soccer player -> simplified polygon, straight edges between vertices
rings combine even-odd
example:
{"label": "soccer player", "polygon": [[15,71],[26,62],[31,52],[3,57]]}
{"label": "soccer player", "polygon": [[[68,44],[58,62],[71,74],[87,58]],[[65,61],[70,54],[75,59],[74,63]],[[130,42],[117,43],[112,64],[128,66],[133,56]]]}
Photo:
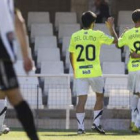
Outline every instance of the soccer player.
{"label": "soccer player", "polygon": [[125,31],[119,39],[118,42],[118,47],[128,46],[130,51],[130,56],[128,64],[129,75],[128,80],[128,88],[133,94],[131,101],[131,111],[132,109],[131,116],[131,122],[132,132],[139,132],[140,122],[140,87],[140,9],[136,9],[132,14],[132,19],[134,23],[134,27],[133,28],[126,31]]}
{"label": "soccer player", "polygon": [[13,64],[16,60],[16,57],[14,49],[15,49],[14,44],[15,37],[15,33],[16,33],[19,40],[22,52],[23,58],[23,62],[24,68],[27,73],[32,69],[32,61],[30,57],[29,58],[28,50],[29,44],[27,43],[26,36],[26,32],[24,20],[22,17],[21,13],[18,11],[14,12],[13,0],[0,0],[0,99],[5,99],[3,98],[7,97],[9,101],[14,108],[17,114],[17,116],[23,126],[25,131],[26,131],[27,135],[30,139],[31,140],[39,140],[39,139],[36,132],[36,128],[35,128],[33,116],[28,104],[27,103],[23,98],[20,92],[19,85],[18,83],[16,74],[14,69]]}
{"label": "soccer player", "polygon": [[88,12],[83,13],[81,18],[83,27],[84,28],[79,31],[75,32],[71,37],[70,46],[69,45],[70,59],[73,68],[75,80],[76,82],[76,93],[78,97],[78,103],[76,109],[76,116],[78,125],[78,129],[77,134],[81,134],[85,133],[84,125],[85,111],[85,105],[86,103],[89,86],[89,84],[92,88],[95,93],[96,91],[96,102],[93,113],[94,115],[92,129],[102,134],[105,134],[105,132],[101,126],[100,124],[100,120],[103,112],[104,89],[104,80],[102,76],[102,72],[100,62],[100,51],[102,44],[106,44],[109,45],[117,42],[117,36],[113,26],[114,22],[114,18],[110,17],[107,21],[106,24],[110,32],[111,36],[109,36],[100,31],[96,30],[98,31],[93,30],[95,23],[96,19],[96,15],[92,12],[90,11],[86,11]]}

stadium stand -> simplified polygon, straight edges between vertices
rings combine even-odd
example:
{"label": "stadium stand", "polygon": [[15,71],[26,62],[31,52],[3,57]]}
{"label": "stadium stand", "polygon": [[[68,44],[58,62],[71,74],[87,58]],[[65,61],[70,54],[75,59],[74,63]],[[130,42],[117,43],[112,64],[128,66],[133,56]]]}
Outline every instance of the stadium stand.
{"label": "stadium stand", "polygon": [[34,24],[41,24],[50,23],[50,16],[49,12],[29,12],[28,15],[28,21],[27,19],[28,22],[27,23],[29,31],[31,29],[31,25]]}
{"label": "stadium stand", "polygon": [[110,34],[105,24],[103,23],[98,23],[96,24],[95,25],[94,30],[99,30],[109,35],[110,35]]}
{"label": "stadium stand", "polygon": [[70,41],[70,37],[63,37],[62,46],[62,55],[66,57],[66,54],[68,50]]}
{"label": "stadium stand", "polygon": [[37,36],[53,36],[53,27],[51,23],[47,24],[32,24],[31,27],[31,42],[34,43],[36,35]]}
{"label": "stadium stand", "polygon": [[55,15],[55,30],[58,31],[59,24],[76,24],[77,22],[77,16],[75,12],[56,12]]}
{"label": "stadium stand", "polygon": [[103,74],[125,74],[125,66],[124,62],[103,62],[103,68],[102,66]]}
{"label": "stadium stand", "polygon": [[34,49],[36,53],[40,48],[57,48],[57,40],[56,36],[39,36],[35,37],[35,48]]}
{"label": "stadium stand", "polygon": [[59,24],[58,38],[60,43],[62,43],[63,36],[64,37],[69,37],[75,32],[79,30],[80,30],[80,24]]}
{"label": "stadium stand", "polygon": [[131,16],[133,11],[119,11],[118,18],[118,26],[124,24],[133,24],[132,19],[131,21]]}

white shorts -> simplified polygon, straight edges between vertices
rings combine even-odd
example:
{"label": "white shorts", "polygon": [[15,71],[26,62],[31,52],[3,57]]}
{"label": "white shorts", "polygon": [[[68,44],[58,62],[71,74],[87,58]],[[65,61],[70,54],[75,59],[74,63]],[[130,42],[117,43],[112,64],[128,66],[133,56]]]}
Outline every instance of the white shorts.
{"label": "white shorts", "polygon": [[136,71],[134,72],[130,72],[128,76],[128,90],[133,93],[140,93],[140,71]]}
{"label": "white shorts", "polygon": [[103,94],[104,92],[104,78],[102,77],[97,77],[95,78],[83,78],[75,79],[75,86],[74,84],[75,91],[77,96],[83,95],[87,95],[89,91],[89,86],[91,86],[93,91],[97,93],[99,93]]}

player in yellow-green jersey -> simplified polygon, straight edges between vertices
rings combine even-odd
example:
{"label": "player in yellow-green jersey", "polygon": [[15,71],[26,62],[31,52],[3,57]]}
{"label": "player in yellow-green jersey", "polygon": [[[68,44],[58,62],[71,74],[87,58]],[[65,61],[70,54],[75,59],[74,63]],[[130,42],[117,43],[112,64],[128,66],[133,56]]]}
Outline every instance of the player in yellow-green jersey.
{"label": "player in yellow-green jersey", "polygon": [[112,36],[109,36],[100,31],[97,31],[93,30],[95,23],[96,19],[96,15],[93,12],[89,11],[82,14],[82,21],[83,29],[74,33],[71,38],[69,49],[70,55],[70,60],[73,68],[75,80],[76,82],[76,93],[78,97],[78,103],[76,109],[76,114],[78,125],[78,134],[83,134],[85,131],[84,127],[85,109],[85,103],[86,103],[89,86],[90,84],[92,88],[96,93],[96,103],[94,109],[94,117],[93,122],[92,129],[95,130],[100,133],[105,134],[105,132],[101,126],[100,123],[100,119],[102,115],[103,111],[103,102],[104,96],[103,92],[104,86],[104,80],[102,76],[102,72],[100,62],[100,51],[102,44],[106,44],[109,45],[113,43],[117,42],[117,36],[113,28],[114,20],[111,16],[106,23],[111,35]]}
{"label": "player in yellow-green jersey", "polygon": [[131,122],[132,132],[139,132],[140,122],[140,87],[140,9],[136,9],[132,14],[132,20],[134,21],[135,25],[133,28],[128,30],[124,33],[122,35],[119,39],[118,43],[118,47],[128,46],[130,52],[130,56],[128,64],[129,75],[128,78],[128,87],[129,91],[133,93],[132,99],[131,102]]}

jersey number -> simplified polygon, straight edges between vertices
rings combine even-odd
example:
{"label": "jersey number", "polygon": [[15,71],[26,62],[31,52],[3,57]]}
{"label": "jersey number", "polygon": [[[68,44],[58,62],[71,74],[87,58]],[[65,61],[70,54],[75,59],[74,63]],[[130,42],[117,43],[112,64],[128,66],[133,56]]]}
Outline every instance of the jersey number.
{"label": "jersey number", "polygon": [[[84,50],[84,46],[80,45],[78,45],[77,44],[76,49],[80,49],[80,52],[78,57],[77,60],[79,62],[85,61],[85,59],[89,61],[94,61],[95,59],[95,46],[93,45],[88,45],[85,47],[86,51],[85,49],[86,56],[85,54],[86,58],[84,59],[85,58],[81,58],[82,54]],[[92,50],[92,55],[93,53],[92,57],[89,57],[89,48],[91,52],[91,48]]]}
{"label": "jersey number", "polygon": [[140,52],[140,41],[136,41],[135,43],[134,41],[134,47],[136,50],[136,54],[139,50]]}

